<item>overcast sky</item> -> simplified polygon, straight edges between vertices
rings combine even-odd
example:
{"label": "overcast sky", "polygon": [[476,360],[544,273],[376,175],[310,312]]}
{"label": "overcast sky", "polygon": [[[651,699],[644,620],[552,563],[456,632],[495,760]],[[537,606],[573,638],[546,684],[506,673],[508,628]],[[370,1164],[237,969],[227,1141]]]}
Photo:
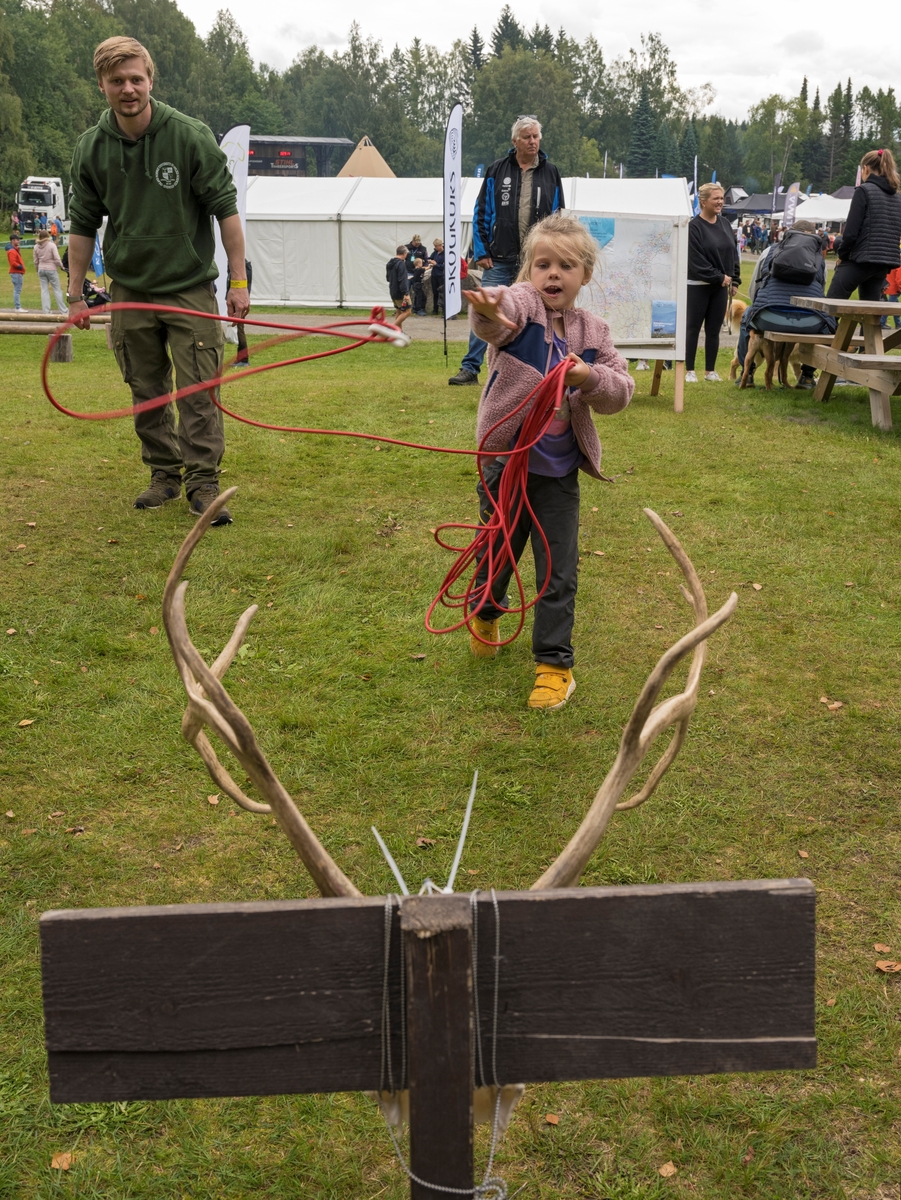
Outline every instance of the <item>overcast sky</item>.
{"label": "overcast sky", "polygon": [[[683,87],[711,82],[717,94],[711,110],[731,118],[745,118],[749,105],[774,92],[795,96],[806,72],[813,92],[818,83],[824,97],[850,75],[856,92],[865,83],[874,90],[897,83],[892,54],[874,50],[872,22],[853,19],[847,4],[826,0],[815,6],[809,4],[765,6],[702,0],[650,0],[562,5],[551,0],[521,0],[511,5],[520,23],[530,28],[536,20],[555,29],[562,25],[573,38],[594,33],[609,60],[638,45],[642,32],[659,31],[677,63]],[[477,25],[486,41],[504,3],[499,0],[489,6],[477,0],[457,0],[452,4],[419,6],[397,0],[333,0],[322,9],[317,5],[286,5],[283,0],[178,0],[179,6],[205,37],[219,8],[227,5],[247,36],[253,59],[283,70],[303,48],[315,44],[329,51],[344,48],[350,23],[356,19],[365,34],[381,40],[387,51],[396,43],[407,46],[415,35],[443,51]],[[901,22],[890,16],[893,2],[879,8],[889,43],[897,38]]]}

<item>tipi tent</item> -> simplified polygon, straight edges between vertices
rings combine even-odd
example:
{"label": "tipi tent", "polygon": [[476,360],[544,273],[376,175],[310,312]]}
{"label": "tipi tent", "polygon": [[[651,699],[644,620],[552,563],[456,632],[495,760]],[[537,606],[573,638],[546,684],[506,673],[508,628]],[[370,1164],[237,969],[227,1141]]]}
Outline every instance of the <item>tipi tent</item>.
{"label": "tipi tent", "polygon": [[339,178],[363,177],[368,178],[396,178],[394,173],[368,137],[364,136],[357,145],[350,157],[338,173]]}

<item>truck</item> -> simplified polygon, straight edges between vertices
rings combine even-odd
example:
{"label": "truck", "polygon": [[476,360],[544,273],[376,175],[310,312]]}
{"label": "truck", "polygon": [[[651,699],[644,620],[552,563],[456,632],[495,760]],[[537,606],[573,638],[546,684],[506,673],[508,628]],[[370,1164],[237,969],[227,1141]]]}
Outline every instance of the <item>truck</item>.
{"label": "truck", "polygon": [[34,232],[41,228],[40,215],[46,213],[48,225],[56,217],[66,231],[70,225],[66,219],[65,195],[61,178],[28,176],[20,186],[17,199],[21,233]]}

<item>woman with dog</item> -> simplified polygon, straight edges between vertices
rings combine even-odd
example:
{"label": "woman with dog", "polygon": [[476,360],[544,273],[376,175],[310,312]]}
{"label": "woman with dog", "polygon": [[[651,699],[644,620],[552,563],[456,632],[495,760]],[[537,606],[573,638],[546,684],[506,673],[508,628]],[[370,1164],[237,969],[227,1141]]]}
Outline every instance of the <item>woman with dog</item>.
{"label": "woman with dog", "polygon": [[847,299],[856,288],[861,301],[876,301],[881,300],[887,274],[901,263],[901,181],[895,160],[889,149],[878,149],[865,153],[861,161],[861,182],[854,192],[838,255],[840,259],[827,294],[829,298]]}
{"label": "woman with dog", "polygon": [[705,380],[721,381],[715,369],[719,345],[719,332],[724,320],[731,289],[737,288],[741,283],[740,262],[735,235],[729,222],[722,214],[724,191],[719,184],[707,183],[698,188],[700,211],[689,223],[688,282],[686,348],[686,383],[698,383],[695,362],[701,326],[705,331]]}

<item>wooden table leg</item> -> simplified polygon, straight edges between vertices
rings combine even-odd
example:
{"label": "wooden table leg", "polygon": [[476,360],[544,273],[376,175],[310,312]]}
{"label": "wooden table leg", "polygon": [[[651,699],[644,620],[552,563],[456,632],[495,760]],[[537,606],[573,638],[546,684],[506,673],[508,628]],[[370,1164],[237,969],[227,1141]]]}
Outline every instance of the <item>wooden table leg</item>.
{"label": "wooden table leg", "polygon": [[655,364],[650,393],[651,396],[657,396],[659,393],[660,385],[663,369],[663,359],[656,359]]}
{"label": "wooden table leg", "polygon": [[[871,412],[871,420],[874,427],[884,430],[892,430],[891,393],[869,388],[869,392]],[[876,317],[862,320],[862,329],[864,341],[864,349],[867,354],[884,354],[883,338],[880,320]]]}
{"label": "wooden table leg", "polygon": [[684,411],[685,361],[674,362],[674,412],[679,413]]}
{"label": "wooden table leg", "polygon": [[[468,895],[405,897],[401,907],[401,925],[405,933],[407,981],[407,1035],[410,1100],[410,1170],[421,1179],[450,1188],[471,1189],[473,1185],[473,1063],[472,918]],[[435,1200],[440,1193],[411,1181],[410,1200]]]}
{"label": "wooden table leg", "polygon": [[[830,345],[832,349],[843,352],[847,350],[851,342],[859,318],[845,316],[840,319],[834,338]],[[814,399],[822,402],[829,401],[836,378],[834,374],[822,370],[814,393]]]}

